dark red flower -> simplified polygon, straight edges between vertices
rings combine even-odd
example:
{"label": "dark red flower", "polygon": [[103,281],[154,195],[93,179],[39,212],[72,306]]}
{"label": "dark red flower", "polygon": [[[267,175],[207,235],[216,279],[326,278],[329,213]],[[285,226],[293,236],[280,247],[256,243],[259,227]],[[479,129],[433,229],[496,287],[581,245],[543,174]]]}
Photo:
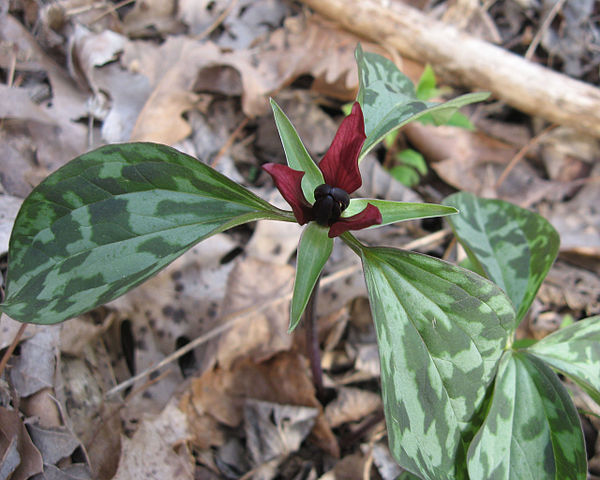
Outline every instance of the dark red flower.
{"label": "dark red flower", "polygon": [[315,202],[312,206],[307,200],[302,189],[301,182],[305,172],[293,169],[285,165],[270,163],[263,165],[264,170],[270,174],[283,197],[290,205],[298,223],[303,225],[313,220],[323,226],[329,226],[329,238],[336,237],[349,230],[357,230],[381,223],[382,219],[379,209],[370,203],[364,210],[350,217],[341,216],[342,212],[348,207],[350,200],[348,196],[363,185],[358,166],[358,159],[364,142],[366,138],[362,111],[357,101],[352,108],[352,112],[342,122],[328,150],[318,166],[323,175],[324,183],[316,187],[314,192]]}

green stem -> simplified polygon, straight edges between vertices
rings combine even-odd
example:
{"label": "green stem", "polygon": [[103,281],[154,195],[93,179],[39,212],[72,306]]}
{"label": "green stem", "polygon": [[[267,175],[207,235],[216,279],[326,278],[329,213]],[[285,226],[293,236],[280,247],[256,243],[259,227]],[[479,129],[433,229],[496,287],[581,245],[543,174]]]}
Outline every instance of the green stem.
{"label": "green stem", "polygon": [[358,239],[348,232],[344,232],[340,237],[358,256],[362,256],[362,253],[365,247]]}

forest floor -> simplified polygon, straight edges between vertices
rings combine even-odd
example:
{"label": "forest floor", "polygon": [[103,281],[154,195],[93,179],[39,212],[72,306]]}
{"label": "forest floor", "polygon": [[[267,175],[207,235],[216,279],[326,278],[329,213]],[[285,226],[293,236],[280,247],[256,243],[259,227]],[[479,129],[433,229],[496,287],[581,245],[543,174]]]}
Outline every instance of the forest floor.
{"label": "forest floor", "polygon": [[[509,201],[544,215],[561,235],[560,253],[519,331],[519,336],[540,339],[566,323],[600,313],[600,129],[578,128],[577,118],[536,104],[517,105],[490,81],[472,80],[458,56],[452,70],[433,50],[430,58],[410,58],[410,50],[350,31],[301,2],[281,0],[147,0],[112,2],[105,0],[11,0],[0,5],[0,267],[5,275],[9,235],[21,202],[42,179],[74,157],[109,142],[144,141],[162,142],[192,155],[283,208],[287,208],[261,164],[285,160],[268,100],[272,96],[288,115],[314,159],[323,157],[343,116],[342,107],[354,99],[359,85],[353,51],[359,41],[365,50],[389,56],[415,83],[429,62],[445,99],[472,91],[492,90],[491,100],[462,109],[476,129],[414,123],[403,128],[393,144],[378,147],[362,164],[365,197],[438,203],[457,190]],[[27,325],[0,378],[0,459],[16,447],[21,461],[2,478],[103,479],[395,479],[400,472],[388,449],[380,394],[377,344],[359,259],[339,241],[324,273],[317,307],[327,401],[317,400],[308,366],[303,329],[287,334],[296,249],[302,228],[295,224],[263,221],[232,229],[198,244],[149,281],[107,305],[57,326]],[[565,98],[574,98],[569,88],[592,88],[600,83],[600,13],[598,1],[498,0],[485,3],[413,0],[403,5],[553,72],[564,78]],[[403,247],[455,262],[460,255],[446,221],[431,219],[401,223],[364,232],[359,237],[368,243]],[[600,478],[599,409],[583,394],[573,398],[581,413],[588,452],[590,478]],[[0,359],[8,351],[22,325],[3,315],[0,321]],[[533,99],[543,85],[524,84]],[[394,1],[375,2],[384,14]],[[409,148],[418,154],[410,160],[399,154]],[[591,107],[600,113],[600,93]]]}

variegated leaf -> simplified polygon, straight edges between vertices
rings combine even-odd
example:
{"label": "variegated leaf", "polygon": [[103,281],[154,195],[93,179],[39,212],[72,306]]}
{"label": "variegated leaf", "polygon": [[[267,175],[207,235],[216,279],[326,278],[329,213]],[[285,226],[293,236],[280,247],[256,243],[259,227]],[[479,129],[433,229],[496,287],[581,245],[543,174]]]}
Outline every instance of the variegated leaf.
{"label": "variegated leaf", "polygon": [[342,236],[356,250],[361,252],[372,312],[376,328],[380,355],[382,387],[390,447],[396,459],[402,467],[427,479],[442,479],[465,478],[458,459],[464,459],[465,451],[464,438],[470,421],[482,402],[514,323],[514,311],[510,301],[499,288],[487,280],[467,270],[425,255],[388,248],[369,248],[352,242],[353,236]]}
{"label": "variegated leaf", "polygon": [[567,392],[554,372],[538,359],[525,353],[507,351],[502,358],[494,387],[493,397],[486,419],[470,446],[468,454],[468,469],[471,480],[519,480],[528,479],[585,480],[587,472],[585,446],[578,414]]}
{"label": "variegated leaf", "polygon": [[444,204],[456,207],[461,213],[448,219],[458,239],[473,262],[481,267],[488,278],[501,287],[511,299],[517,311],[517,323],[523,318],[530,306],[540,286],[557,255],[560,241],[558,234],[548,221],[539,215],[505,201],[493,199],[483,199],[466,192],[460,192],[445,199]]}
{"label": "variegated leaf", "polygon": [[290,321],[289,332],[293,331],[300,321],[301,316],[305,309],[311,294],[324,266],[332,252],[333,246],[333,238],[328,237],[329,228],[320,226],[315,222],[310,222],[304,229],[298,248],[296,271],[290,317]]}
{"label": "variegated leaf", "polygon": [[382,216],[382,222],[369,228],[376,228],[385,225],[407,220],[436,217],[455,214],[459,212],[455,208],[442,205],[410,202],[399,202],[376,199],[362,198],[352,198],[348,207],[342,214],[342,217],[347,218],[360,212],[366,208],[367,204],[372,204],[378,208]]}
{"label": "variegated leaf", "polygon": [[595,316],[577,322],[567,327],[561,329],[547,336],[525,350],[543,360],[551,366],[572,379],[588,392],[596,402],[600,405],[600,316]]}
{"label": "variegated leaf", "polygon": [[7,294],[2,310],[18,321],[49,324],[59,322],[116,298],[154,274],[200,240],[233,226],[261,218],[293,219],[242,187],[195,159],[166,146],[146,142],[106,146],[80,156],[52,174],[32,191],[23,204],[15,222],[10,242],[7,287]]}
{"label": "variegated leaf", "polygon": [[482,101],[489,97],[489,93],[485,92],[466,94],[443,103],[434,103],[420,100],[417,96],[414,85],[391,61],[379,55],[368,52],[364,52],[359,44],[356,49],[355,55],[359,71],[359,92],[357,98],[363,110],[365,121],[365,129],[367,137],[361,152],[360,160],[380,141],[388,134],[394,130],[428,113],[432,113],[432,118],[439,124],[444,122],[448,119],[461,107],[471,103]]}
{"label": "variegated leaf", "polygon": [[407,471],[403,471],[396,479],[397,480],[419,480],[422,478],[421,477],[412,473]]}

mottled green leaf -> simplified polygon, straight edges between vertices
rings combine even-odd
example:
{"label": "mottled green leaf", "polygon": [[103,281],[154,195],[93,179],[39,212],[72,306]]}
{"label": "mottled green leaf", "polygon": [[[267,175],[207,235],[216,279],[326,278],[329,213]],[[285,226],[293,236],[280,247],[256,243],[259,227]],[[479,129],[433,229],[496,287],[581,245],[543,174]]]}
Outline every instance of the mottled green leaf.
{"label": "mottled green leaf", "polygon": [[441,104],[424,101],[418,98],[413,83],[391,61],[379,55],[363,51],[359,44],[354,52],[359,70],[359,91],[357,99],[361,105],[365,119],[365,129],[367,137],[361,153],[360,159],[364,158],[367,153],[390,132],[429,113],[438,124],[445,123],[455,113],[457,109],[468,104],[485,100],[490,94],[486,92],[474,93],[461,96]]}
{"label": "mottled green leaf", "polygon": [[501,200],[479,198],[467,192],[462,192],[447,197],[443,203],[457,208],[461,213],[448,219],[459,241],[464,247],[473,262],[481,266],[487,277],[501,287],[511,299],[517,311],[517,323],[523,318],[530,306],[539,288],[556,257],[559,246],[559,236],[547,220],[535,213]]}
{"label": "mottled green leaf", "polygon": [[418,173],[422,175],[426,175],[428,170],[426,161],[423,155],[419,152],[415,150],[411,149],[404,149],[396,154],[395,159],[402,164],[410,166],[414,168]]}
{"label": "mottled green leaf", "polygon": [[587,471],[585,447],[578,414],[567,392],[554,372],[538,359],[527,354],[508,351],[503,356],[495,383],[491,405],[483,425],[471,444],[468,454],[468,469],[471,480],[533,480],[544,479],[567,480],[585,480]]}
{"label": "mottled green leaf", "polygon": [[310,204],[314,203],[314,192],[315,188],[324,183],[323,175],[317,165],[308,153],[295,129],[288,118],[274,100],[271,99],[271,104],[274,114],[275,121],[284,149],[287,161],[289,167],[295,170],[304,171],[305,175],[302,179],[302,188],[305,198]]}
{"label": "mottled green leaf", "polygon": [[404,471],[398,476],[396,480],[419,480],[422,478],[421,477],[410,472],[406,471]]}
{"label": "mottled green leaf", "polygon": [[32,191],[23,204],[15,222],[9,246],[7,294],[2,310],[18,321],[49,324],[59,322],[116,298],[154,274],[200,240],[230,227],[261,218],[293,219],[237,184],[195,159],[166,146],[146,143],[105,146],[78,157],[51,175]]}
{"label": "mottled green leaf", "polygon": [[426,65],[416,86],[416,95],[418,99],[424,100],[428,100],[441,94],[441,90],[437,88],[437,82],[434,71],[430,64],[426,64]]}
{"label": "mottled green leaf", "polygon": [[298,324],[305,309],[314,287],[321,272],[333,249],[333,239],[328,237],[329,228],[321,227],[315,222],[310,222],[304,230],[298,247],[296,273],[291,308],[289,332],[293,331]]}
{"label": "mottled green leaf", "polygon": [[510,301],[502,291],[491,282],[469,271],[429,256],[390,248],[370,248],[357,244],[353,236],[345,235],[343,239],[361,254],[379,346],[382,387],[390,447],[397,461],[402,467],[427,479],[442,479],[465,478],[458,459],[464,459],[466,449],[463,438],[469,427],[469,423],[482,402],[514,323],[514,311]]}
{"label": "mottled green leaf", "polygon": [[567,327],[561,329],[547,336],[526,349],[533,355],[543,360],[551,366],[572,379],[588,392],[596,402],[600,405],[600,316],[595,316],[577,322]]}
{"label": "mottled green leaf", "polygon": [[402,221],[409,220],[450,215],[458,213],[455,208],[442,205],[421,203],[388,201],[376,199],[358,198],[352,198],[348,207],[341,215],[345,218],[356,214],[365,209],[368,203],[372,204],[380,210],[382,217],[382,223],[369,228],[376,228],[385,225]]}

